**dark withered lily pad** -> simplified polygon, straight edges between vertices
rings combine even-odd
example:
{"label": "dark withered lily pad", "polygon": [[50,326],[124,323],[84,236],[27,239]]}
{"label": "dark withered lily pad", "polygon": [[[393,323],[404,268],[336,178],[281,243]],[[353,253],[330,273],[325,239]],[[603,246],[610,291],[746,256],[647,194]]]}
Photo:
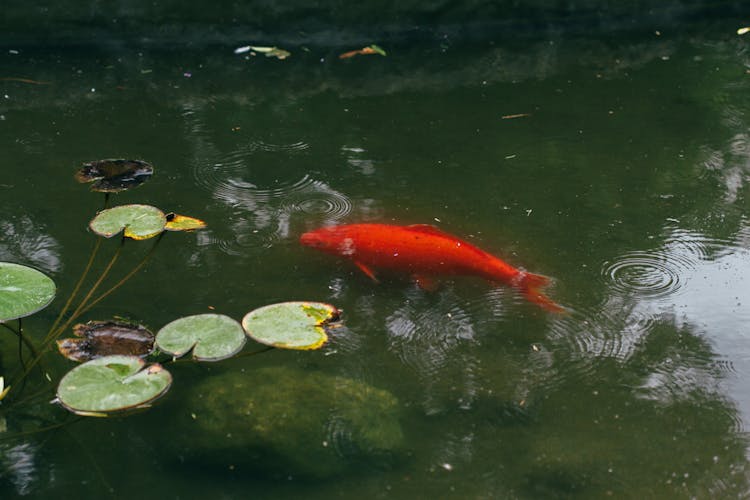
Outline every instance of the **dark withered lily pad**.
{"label": "dark withered lily pad", "polygon": [[74,361],[82,362],[110,355],[128,355],[144,357],[153,352],[155,335],[143,326],[119,321],[90,321],[84,324],[77,324],[73,329],[73,333],[77,338],[65,338],[57,341],[59,351],[64,356]]}
{"label": "dark withered lily pad", "polygon": [[76,180],[81,183],[94,182],[90,189],[100,192],[120,192],[138,186],[150,178],[153,173],[153,166],[146,162],[141,160],[117,159],[106,159],[86,163],[75,175]]}

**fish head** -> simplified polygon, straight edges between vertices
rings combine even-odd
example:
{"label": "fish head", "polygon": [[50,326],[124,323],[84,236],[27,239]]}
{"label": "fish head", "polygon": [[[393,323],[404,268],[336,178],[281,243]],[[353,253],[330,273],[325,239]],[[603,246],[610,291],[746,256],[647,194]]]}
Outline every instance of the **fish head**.
{"label": "fish head", "polygon": [[325,252],[337,254],[343,254],[342,247],[347,245],[347,242],[351,242],[351,239],[344,228],[336,226],[329,226],[307,232],[301,235],[300,242],[303,245],[318,249]]}

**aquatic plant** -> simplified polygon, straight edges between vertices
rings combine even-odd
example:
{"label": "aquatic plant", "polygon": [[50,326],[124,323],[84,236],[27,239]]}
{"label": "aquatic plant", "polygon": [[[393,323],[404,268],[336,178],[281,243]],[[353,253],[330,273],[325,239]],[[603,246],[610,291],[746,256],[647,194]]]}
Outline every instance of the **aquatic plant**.
{"label": "aquatic plant", "polygon": [[[249,337],[268,347],[248,354],[264,352],[272,348],[319,349],[327,340],[326,329],[340,316],[335,306],[314,302],[288,302],[261,307],[246,314],[242,323],[222,314],[200,314],[179,318],[166,325],[155,335],[144,326],[134,322],[121,320],[91,321],[73,326],[74,338],[59,339],[81,316],[120,287],[145,266],[155,252],[166,231],[192,231],[205,228],[207,223],[197,218],[165,212],[151,205],[135,204],[107,207],[110,193],[118,193],[141,184],[153,174],[153,166],[140,160],[103,160],[85,164],[75,177],[81,182],[95,182],[91,190],[105,193],[104,207],[89,223],[90,232],[98,236],[87,263],[71,293],[40,344],[36,346],[24,331],[21,319],[41,310],[51,303],[56,293],[55,282],[41,271],[15,263],[0,262],[0,325],[18,336],[20,367],[7,386],[1,376],[0,399],[5,398],[12,386],[24,386],[27,378],[55,342],[62,355],[73,361],[82,362],[61,378],[54,401],[73,413],[83,416],[106,416],[145,409],[168,391],[172,383],[172,374],[163,366],[192,351],[193,361],[214,362],[240,355]],[[154,238],[151,249],[120,279],[103,292],[99,290],[113,271],[127,241],[142,241]],[[85,295],[72,307],[92,269],[103,240],[121,235],[119,244]],[[24,346],[32,356],[28,362],[24,360]]]}

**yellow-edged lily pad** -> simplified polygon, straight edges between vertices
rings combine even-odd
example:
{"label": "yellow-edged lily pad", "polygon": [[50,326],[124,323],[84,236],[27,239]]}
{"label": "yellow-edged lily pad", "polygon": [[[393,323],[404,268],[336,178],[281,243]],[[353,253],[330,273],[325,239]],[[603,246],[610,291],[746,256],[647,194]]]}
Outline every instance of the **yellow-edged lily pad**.
{"label": "yellow-edged lily pad", "polygon": [[317,302],[285,302],[270,305],[259,308],[246,314],[242,321],[242,325],[249,337],[260,343],[279,348],[303,350],[311,350],[320,348],[328,339],[326,328],[330,322],[337,320],[340,312],[333,305]]}
{"label": "yellow-edged lily pad", "polygon": [[165,214],[157,208],[149,205],[131,204],[118,206],[100,211],[90,223],[89,226],[94,233],[104,237],[109,238],[123,231],[126,237],[136,240],[143,240],[156,236],[164,231],[167,221]]}

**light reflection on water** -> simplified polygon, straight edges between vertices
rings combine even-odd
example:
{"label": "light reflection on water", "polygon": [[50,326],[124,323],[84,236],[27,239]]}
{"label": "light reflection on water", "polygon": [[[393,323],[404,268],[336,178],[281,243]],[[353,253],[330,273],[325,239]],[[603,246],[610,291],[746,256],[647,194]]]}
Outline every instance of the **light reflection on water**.
{"label": "light reflection on water", "polygon": [[[27,215],[18,215],[13,213],[9,207],[5,207],[4,214],[0,214],[0,261],[6,261],[28,265],[50,273],[56,273],[62,271],[62,267],[59,244],[53,237],[48,234],[44,225],[36,223]],[[10,217],[5,220],[1,217]]]}
{"label": "light reflection on water", "polygon": [[[701,350],[681,349],[679,343],[682,333],[672,339],[677,345],[664,351],[636,387],[640,396],[667,404],[690,399],[696,391],[719,396],[728,386],[730,395],[739,405],[741,411],[737,418],[736,430],[741,431],[750,423],[750,393],[743,381],[750,373],[750,307],[750,252],[743,234],[747,234],[747,226],[743,226],[734,240],[712,238],[696,232],[676,227],[670,222],[662,245],[657,248],[628,252],[602,266],[601,274],[609,293],[601,305],[587,310],[577,311],[552,323],[549,340],[553,343],[565,342],[573,355],[572,367],[581,372],[593,371],[601,358],[612,358],[626,366],[638,361],[655,330],[665,323],[672,324],[680,331],[685,329],[705,342],[719,359],[712,359]],[[560,383],[553,379],[549,383]]]}

